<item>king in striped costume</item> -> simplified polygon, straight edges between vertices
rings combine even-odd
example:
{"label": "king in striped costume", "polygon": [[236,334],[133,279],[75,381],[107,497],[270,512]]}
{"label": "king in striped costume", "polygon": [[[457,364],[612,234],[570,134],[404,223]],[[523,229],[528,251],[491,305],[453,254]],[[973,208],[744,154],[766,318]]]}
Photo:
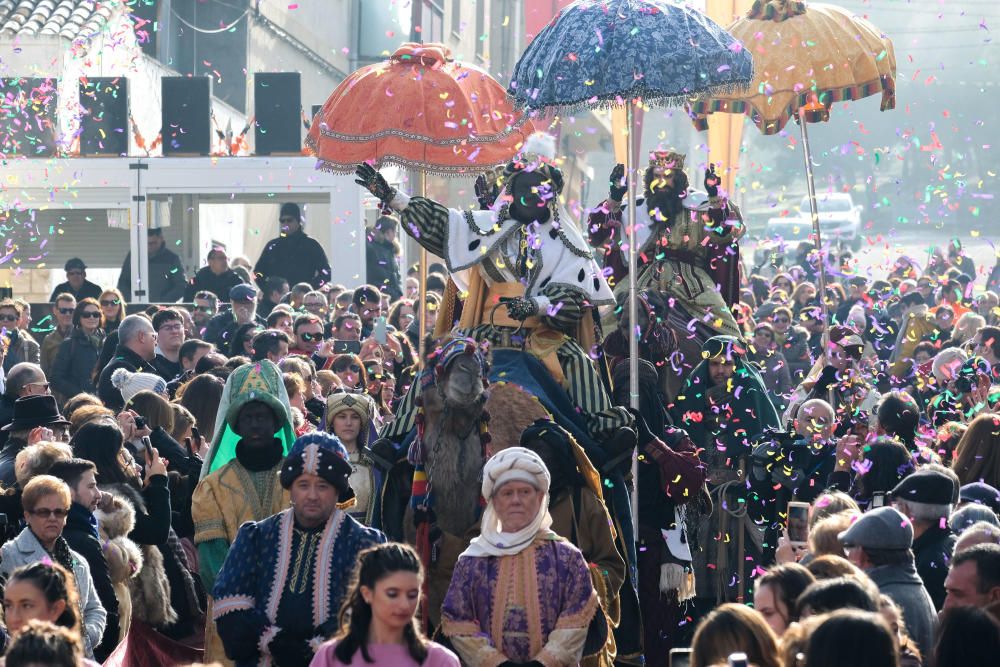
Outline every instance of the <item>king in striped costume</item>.
{"label": "king in striped costume", "polygon": [[[566,391],[585,422],[588,433],[597,442],[605,442],[621,428],[630,426],[633,418],[625,409],[612,406],[592,360],[597,357],[594,309],[614,302],[613,295],[578,227],[558,205],[563,182],[562,172],[554,165],[555,141],[550,135],[535,134],[526,141],[523,149],[506,168],[502,188],[496,200],[479,211],[452,209],[425,197],[410,197],[391,188],[379,174],[368,165],[358,166],[358,182],[399,214],[404,228],[422,247],[445,260],[453,281],[464,297],[460,318],[449,306],[449,295],[438,319],[448,326],[457,325],[455,334],[489,342],[493,348],[523,348],[537,357]],[[383,435],[398,443],[414,427],[414,400],[420,388],[416,382],[399,407],[397,419]]]}

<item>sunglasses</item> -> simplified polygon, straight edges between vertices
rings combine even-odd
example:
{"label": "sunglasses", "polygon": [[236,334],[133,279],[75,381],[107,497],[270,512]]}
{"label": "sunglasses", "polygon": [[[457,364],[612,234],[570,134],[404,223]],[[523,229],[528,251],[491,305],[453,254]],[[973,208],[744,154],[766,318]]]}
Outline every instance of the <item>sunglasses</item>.
{"label": "sunglasses", "polygon": [[67,518],[68,510],[60,508],[53,509],[45,508],[41,508],[39,509],[28,511],[33,515],[40,518],[45,519],[52,517],[59,519]]}
{"label": "sunglasses", "polygon": [[107,307],[116,306],[120,305],[121,301],[118,299],[114,299],[112,300],[101,300],[100,302],[101,306]]}
{"label": "sunglasses", "polygon": [[17,315],[9,315],[5,314],[0,316],[0,321],[15,322],[19,319]]}
{"label": "sunglasses", "polygon": [[80,313],[80,318],[97,319],[101,318],[101,313],[97,311],[85,311]]}
{"label": "sunglasses", "polygon": [[58,313],[64,315],[71,315],[75,312],[75,308],[58,308]]}
{"label": "sunglasses", "polygon": [[304,341],[309,342],[317,341],[322,339],[323,335],[322,333],[302,332],[298,335],[300,335]]}

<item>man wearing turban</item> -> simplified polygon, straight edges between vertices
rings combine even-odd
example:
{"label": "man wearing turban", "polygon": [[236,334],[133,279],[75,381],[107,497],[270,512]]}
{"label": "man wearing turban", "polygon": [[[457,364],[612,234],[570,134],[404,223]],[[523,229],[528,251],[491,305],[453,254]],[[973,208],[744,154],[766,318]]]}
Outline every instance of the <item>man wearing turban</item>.
{"label": "man wearing turban", "polygon": [[260,521],[243,524],[215,581],[213,615],[227,655],[238,667],[275,664],[284,667],[308,667],[318,646],[339,628],[338,613],[361,550],[386,541],[381,532],[359,524],[344,510],[355,497],[348,481],[351,469],[346,450],[336,437],[319,431],[300,436],[280,467],[280,485],[290,493],[291,507]]}
{"label": "man wearing turban", "polygon": [[[278,482],[277,473],[288,448],[293,442],[290,409],[280,371],[271,361],[264,360],[240,366],[227,379],[219,409],[213,442],[203,468],[203,476],[192,496],[192,517],[195,529],[194,540],[199,556],[199,573],[206,590],[211,591],[218,572],[240,527],[248,521],[259,521],[288,507],[288,494]],[[209,612],[206,627],[206,658],[210,661],[223,659],[223,649]]]}
{"label": "man wearing turban", "polygon": [[690,508],[687,516],[694,565],[697,604],[712,606],[717,603],[740,600],[749,589],[749,573],[762,561],[766,500],[754,489],[748,490],[746,472],[753,446],[765,430],[779,428],[779,418],[756,367],[746,357],[747,349],[739,339],[727,336],[717,336],[706,341],[702,348],[702,360],[692,371],[671,409],[675,424],[687,431],[700,453],[700,457],[706,468],[708,488],[714,502],[710,517],[699,516],[696,507]]}
{"label": "man wearing turban", "polygon": [[578,665],[587,644],[603,647],[608,627],[603,613],[596,615],[601,637],[588,637],[588,631],[598,609],[598,598],[586,562],[578,549],[552,532],[549,505],[550,474],[539,455],[520,446],[504,449],[488,460],[483,471],[482,495],[487,501],[481,523],[481,533],[458,559],[442,610],[442,629],[466,665],[499,665],[503,663],[557,665]]}

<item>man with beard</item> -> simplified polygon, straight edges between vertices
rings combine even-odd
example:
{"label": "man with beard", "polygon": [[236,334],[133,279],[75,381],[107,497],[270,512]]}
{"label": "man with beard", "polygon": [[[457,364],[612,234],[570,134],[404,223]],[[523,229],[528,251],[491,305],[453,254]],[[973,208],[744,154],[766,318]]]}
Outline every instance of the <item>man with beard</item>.
{"label": "man with beard", "polygon": [[[636,200],[638,269],[637,284],[640,289],[653,289],[668,293],[695,323],[701,339],[720,334],[743,337],[729,307],[738,300],[739,287],[738,272],[739,256],[737,242],[745,230],[739,210],[719,193],[719,180],[711,164],[706,171],[704,184],[709,200],[699,203],[692,199],[684,169],[684,155],[669,150],[652,152],[644,180],[644,198]],[[623,166],[618,164],[612,172],[609,198],[590,213],[589,234],[591,246],[604,248],[606,266],[611,268],[616,293],[628,291],[627,244],[623,198],[628,191]],[[689,320],[683,320],[678,308],[672,308],[673,327],[688,328]]]}
{"label": "man with beard", "polygon": [[[756,566],[761,565],[765,550],[764,531],[770,500],[749,489],[745,473],[753,444],[764,431],[779,427],[778,414],[768,398],[767,391],[754,365],[746,359],[746,347],[735,337],[719,336],[708,339],[702,347],[702,360],[686,380],[683,390],[671,408],[676,425],[686,430],[699,450],[707,471],[709,489],[713,502],[711,515],[693,523],[698,528],[691,538],[696,587],[696,605],[700,610],[725,601],[742,601],[749,590],[750,574]],[[760,490],[767,492],[766,484]]]}
{"label": "man with beard", "polygon": [[[522,348],[532,353],[567,391],[579,415],[585,420],[588,434],[598,443],[618,442],[624,450],[634,446],[634,431],[621,429],[632,425],[632,417],[625,409],[612,406],[589,355],[595,341],[592,310],[599,306],[613,303],[613,295],[579,230],[558,204],[564,176],[555,164],[555,139],[538,132],[526,141],[521,151],[505,169],[502,189],[489,210],[474,211],[448,208],[432,200],[398,193],[368,164],[357,167],[357,182],[399,213],[403,228],[431,253],[444,258],[459,292],[467,293],[456,333],[499,348]],[[414,403],[420,383],[414,383],[398,409],[397,419],[384,435],[393,441],[400,441],[413,427]],[[455,319],[455,296],[452,292],[441,306],[439,334],[450,329]],[[605,444],[605,448],[617,453],[618,445]]]}
{"label": "man with beard", "polygon": [[[271,473],[289,495],[291,507],[241,526],[212,590],[215,606],[213,614],[228,657],[239,667],[274,665],[282,667],[306,667],[312,662],[315,649],[340,628],[338,612],[347,594],[360,551],[386,541],[383,533],[356,522],[344,509],[351,506],[355,495],[348,481],[352,468],[345,448],[334,435],[314,431],[299,438],[280,467],[280,474]],[[387,585],[387,592],[379,591],[390,607],[406,596]]]}

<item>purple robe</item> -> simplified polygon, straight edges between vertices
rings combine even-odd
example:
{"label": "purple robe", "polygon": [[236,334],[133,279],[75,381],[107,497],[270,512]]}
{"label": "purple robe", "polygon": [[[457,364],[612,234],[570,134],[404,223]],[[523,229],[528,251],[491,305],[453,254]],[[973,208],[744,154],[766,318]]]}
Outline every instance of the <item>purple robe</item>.
{"label": "purple robe", "polygon": [[560,538],[542,537],[516,555],[499,557],[459,557],[442,607],[442,629],[468,664],[489,666],[509,660],[519,662],[537,660],[546,665],[576,664],[580,658],[589,625],[598,605],[598,600],[586,562],[578,549]]}

